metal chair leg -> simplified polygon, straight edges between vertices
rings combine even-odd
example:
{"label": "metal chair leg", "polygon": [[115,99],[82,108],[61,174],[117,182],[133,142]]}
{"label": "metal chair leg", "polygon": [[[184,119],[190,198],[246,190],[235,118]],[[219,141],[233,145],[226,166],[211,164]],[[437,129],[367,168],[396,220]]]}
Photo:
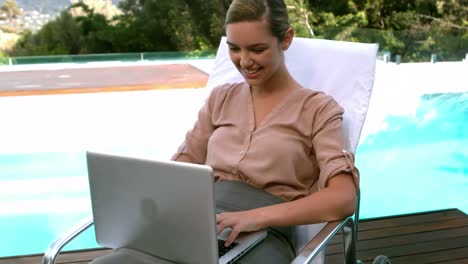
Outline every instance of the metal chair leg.
{"label": "metal chair leg", "polygon": [[356,264],[357,262],[356,249],[356,234],[354,228],[355,228],[355,224],[352,218],[349,218],[347,222],[345,224],[342,229],[343,233],[344,251],[344,255],[345,259],[344,263],[347,264]]}
{"label": "metal chair leg", "polygon": [[66,245],[76,237],[91,226],[93,225],[93,218],[94,217],[90,216],[84,219],[78,224],[69,229],[67,232],[63,233],[60,237],[53,241],[47,249],[42,260],[42,264],[56,264],[56,259],[59,254],[64,246]]}

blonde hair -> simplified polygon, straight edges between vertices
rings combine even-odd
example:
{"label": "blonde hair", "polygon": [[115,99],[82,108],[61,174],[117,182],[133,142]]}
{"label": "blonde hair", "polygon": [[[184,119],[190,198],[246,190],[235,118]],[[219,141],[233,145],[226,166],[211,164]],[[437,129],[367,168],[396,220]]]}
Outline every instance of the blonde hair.
{"label": "blonde hair", "polygon": [[269,23],[271,32],[280,42],[284,40],[285,35],[290,27],[288,14],[286,5],[283,0],[233,0],[226,14],[225,25],[233,23],[251,21],[261,21],[265,20]]}

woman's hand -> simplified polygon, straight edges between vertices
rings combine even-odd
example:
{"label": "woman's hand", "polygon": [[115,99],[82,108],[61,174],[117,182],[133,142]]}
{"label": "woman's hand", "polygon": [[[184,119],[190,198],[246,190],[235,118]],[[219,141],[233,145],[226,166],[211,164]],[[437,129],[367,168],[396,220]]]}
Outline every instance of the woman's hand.
{"label": "woman's hand", "polygon": [[229,212],[218,214],[216,215],[217,227],[217,234],[221,233],[225,228],[231,228],[232,230],[229,236],[226,241],[225,246],[229,246],[241,232],[256,231],[262,228],[261,221],[261,216],[254,210],[248,210],[250,211],[233,212]]}
{"label": "woman's hand", "polygon": [[232,228],[232,232],[228,238],[226,245],[230,245],[240,232],[255,231],[265,227],[276,226],[293,226],[333,221],[347,217],[353,213],[357,198],[355,184],[351,175],[347,174],[341,174],[331,178],[328,182],[327,187],[317,192],[305,197],[292,201],[245,211],[229,213],[224,213],[216,215],[218,235],[223,230],[227,228]]}

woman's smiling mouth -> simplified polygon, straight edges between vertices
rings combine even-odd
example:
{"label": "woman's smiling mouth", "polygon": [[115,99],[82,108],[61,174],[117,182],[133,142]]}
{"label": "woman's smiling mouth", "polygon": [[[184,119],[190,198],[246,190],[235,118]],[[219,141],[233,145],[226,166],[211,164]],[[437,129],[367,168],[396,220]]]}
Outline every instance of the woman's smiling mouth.
{"label": "woman's smiling mouth", "polygon": [[262,67],[258,68],[252,69],[242,69],[242,73],[243,72],[245,77],[251,79],[257,77],[258,73],[261,71]]}

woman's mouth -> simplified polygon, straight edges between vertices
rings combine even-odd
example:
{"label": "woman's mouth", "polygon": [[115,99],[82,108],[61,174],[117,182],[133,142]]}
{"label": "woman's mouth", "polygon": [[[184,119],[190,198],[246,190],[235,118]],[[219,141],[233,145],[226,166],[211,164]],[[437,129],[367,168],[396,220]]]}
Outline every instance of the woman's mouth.
{"label": "woman's mouth", "polygon": [[258,74],[262,68],[260,67],[261,68],[249,69],[242,69],[242,73],[243,72],[245,77],[251,79],[257,78]]}

